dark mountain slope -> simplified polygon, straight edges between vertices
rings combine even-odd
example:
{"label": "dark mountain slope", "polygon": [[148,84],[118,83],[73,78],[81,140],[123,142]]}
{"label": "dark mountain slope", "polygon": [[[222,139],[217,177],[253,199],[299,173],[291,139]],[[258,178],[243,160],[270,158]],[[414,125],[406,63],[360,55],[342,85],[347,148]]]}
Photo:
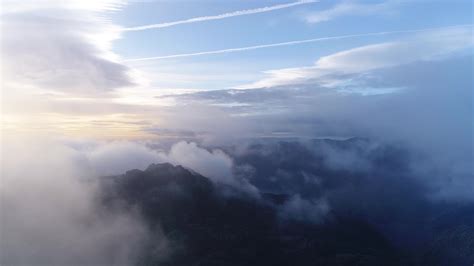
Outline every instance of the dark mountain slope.
{"label": "dark mountain slope", "polygon": [[289,220],[282,221],[278,216],[278,205],[284,203],[287,197],[283,195],[266,195],[260,199],[243,196],[224,196],[219,193],[222,189],[212,183],[205,177],[181,167],[168,164],[153,164],[144,171],[132,170],[121,176],[103,178],[103,202],[110,206],[118,204],[138,209],[151,230],[150,236],[157,235],[162,231],[166,237],[169,254],[164,258],[157,252],[160,239],[151,237],[143,250],[138,265],[226,265],[399,265],[404,264],[397,250],[391,246],[385,238],[367,223],[357,219],[334,215],[322,224]]}

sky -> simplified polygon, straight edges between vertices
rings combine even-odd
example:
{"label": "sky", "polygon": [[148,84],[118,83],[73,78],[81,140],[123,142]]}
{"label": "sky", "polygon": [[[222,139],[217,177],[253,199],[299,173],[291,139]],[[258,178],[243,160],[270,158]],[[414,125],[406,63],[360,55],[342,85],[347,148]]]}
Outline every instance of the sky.
{"label": "sky", "polygon": [[[367,181],[359,182],[347,201],[359,203],[360,196],[371,203],[363,208],[380,209],[380,200],[403,209],[412,204],[410,196],[404,200],[404,188],[436,201],[470,203],[474,202],[474,134],[473,129],[474,49],[473,0],[271,0],[21,0],[0,0],[0,95],[2,124],[0,134],[0,202],[6,213],[0,231],[6,232],[2,251],[13,261],[64,265],[71,261],[88,263],[129,265],[136,249],[132,247],[149,234],[141,219],[133,213],[106,213],[96,206],[96,188],[83,181],[98,176],[121,174],[130,169],[144,169],[152,163],[167,162],[197,171],[215,182],[235,187],[253,195],[259,191],[250,181],[253,164],[258,166],[259,160],[240,166],[237,157],[251,151],[252,143],[271,144],[281,140],[293,140],[294,150],[279,149],[277,145],[260,145],[263,158],[267,156],[277,169],[294,160],[321,169],[298,146],[312,150],[311,142],[317,138],[345,139],[360,136],[364,145],[361,155],[347,151],[315,150],[316,154],[325,154],[335,169],[358,171],[367,166]],[[295,217],[292,207],[307,214],[314,212],[318,218],[334,206],[322,201],[314,205],[297,194],[290,201],[288,214]],[[393,172],[372,170],[368,162],[383,166],[395,158]],[[396,165],[399,160],[408,164],[410,179],[405,178],[404,164]],[[293,180],[307,175],[298,169]],[[426,194],[413,183],[427,187]],[[283,171],[282,180],[290,180]],[[383,155],[372,156],[374,150]]]}
{"label": "sky", "polygon": [[[472,82],[473,8],[470,0],[440,1],[312,1],[165,1],[139,0],[61,1],[49,0],[16,2],[7,0],[2,2],[2,134],[39,134],[102,139],[144,139],[165,137],[202,136],[216,140],[233,137],[325,136],[382,135],[395,129],[397,138],[403,135],[410,139],[424,129],[441,131],[447,127],[435,122],[437,116],[444,115],[453,126],[472,125]],[[416,119],[402,120],[409,110],[431,125],[418,128]],[[434,112],[424,114],[423,106],[433,106]],[[472,127],[460,133],[466,138]],[[458,106],[458,101],[465,101],[465,105]]]}

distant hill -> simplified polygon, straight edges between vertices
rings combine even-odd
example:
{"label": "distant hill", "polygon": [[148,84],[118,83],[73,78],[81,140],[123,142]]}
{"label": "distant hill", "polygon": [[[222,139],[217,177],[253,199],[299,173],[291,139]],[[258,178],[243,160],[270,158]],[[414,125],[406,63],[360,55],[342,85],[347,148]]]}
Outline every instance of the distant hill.
{"label": "distant hill", "polygon": [[153,164],[144,171],[132,170],[121,176],[109,177],[103,179],[104,203],[111,204],[124,201],[129,205],[139,209],[152,231],[162,229],[169,242],[170,255],[166,259],[154,254],[154,239],[149,241],[138,264],[145,265],[203,265],[399,265],[402,259],[399,253],[384,237],[368,224],[357,220],[341,217],[333,217],[330,221],[319,225],[297,221],[281,221],[277,216],[276,205],[284,203],[286,197],[282,195],[264,195],[263,200],[237,196],[227,197],[220,194],[218,188],[205,177],[181,167],[168,164]]}

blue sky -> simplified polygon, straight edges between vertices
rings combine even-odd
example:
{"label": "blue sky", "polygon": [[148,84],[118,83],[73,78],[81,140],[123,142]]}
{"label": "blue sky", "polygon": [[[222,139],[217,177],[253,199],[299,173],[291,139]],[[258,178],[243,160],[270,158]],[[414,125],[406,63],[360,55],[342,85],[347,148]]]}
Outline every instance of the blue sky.
{"label": "blue sky", "polygon": [[[79,200],[82,192],[63,177],[86,177],[116,174],[162,160],[188,167],[213,178],[211,169],[224,178],[222,184],[232,184],[233,161],[223,151],[210,148],[226,147],[238,155],[248,144],[266,141],[297,141],[304,144],[319,138],[343,139],[357,137],[370,139],[359,152],[343,151],[331,156],[331,149],[322,152],[344,172],[359,169],[358,163],[372,170],[365,179],[383,192],[386,188],[377,180],[385,171],[377,165],[379,158],[386,158],[396,168],[401,157],[403,169],[388,177],[398,179],[398,175],[420,177],[419,182],[428,184],[434,198],[465,201],[474,199],[474,15],[473,0],[384,0],[374,1],[352,0],[217,1],[145,0],[0,0],[0,116],[1,120],[0,145],[7,161],[5,172],[12,182],[1,182],[0,191],[14,196],[32,195],[42,207],[45,199],[53,205],[43,213],[55,212],[62,203],[79,203],[79,210],[90,209]],[[359,155],[378,154],[388,152],[374,161],[374,165],[358,160]],[[240,179],[253,171],[251,166],[234,165]],[[175,142],[168,155],[155,152],[156,147],[168,147]],[[54,216],[43,216],[48,225],[58,225]],[[60,191],[68,194],[64,201],[58,200],[56,192]],[[328,163],[319,154],[314,165]],[[25,225],[37,228],[36,219],[22,219],[33,223]],[[336,38],[309,42],[303,40],[332,37]],[[407,191],[419,191],[403,184],[401,188]],[[176,56],[158,61],[150,57]],[[31,194],[29,188],[40,189],[41,193]],[[120,221],[117,228],[123,236],[123,227]],[[18,258],[24,262],[22,249]],[[79,242],[83,248],[90,243]]]}
{"label": "blue sky", "polygon": [[[472,1],[397,1],[393,0],[369,1],[220,1],[30,0],[3,0],[1,12],[1,70],[2,135],[20,139],[25,135],[35,140],[60,139],[80,143],[136,140],[141,143],[148,143],[185,140],[216,146],[257,139],[297,139],[365,137],[377,142],[402,144],[420,155],[429,155],[427,165],[444,166],[441,173],[438,168],[429,170],[450,178],[448,183],[440,179],[428,180],[442,187],[449,183],[448,194],[462,191],[463,197],[471,198],[472,173],[474,124],[474,45]],[[302,43],[308,39],[332,37],[338,38]],[[156,60],[149,58],[177,55],[173,58]],[[135,153],[124,150],[123,154],[134,157]],[[432,172],[421,175],[432,178]],[[288,42],[293,45],[278,45]]]}
{"label": "blue sky", "polygon": [[[118,174],[137,167],[143,169],[150,163],[164,161],[186,166],[230,186],[242,181],[248,185],[246,176],[255,170],[251,165],[234,162],[219,146],[241,158],[255,158],[246,145],[267,141],[297,141],[304,145],[319,138],[344,139],[354,137],[369,139],[363,146],[335,153],[329,148],[307,162],[319,175],[320,165],[335,165],[334,173],[345,173],[367,168],[370,175],[360,176],[383,194],[386,190],[379,176],[399,167],[387,180],[413,176],[414,180],[402,178],[389,196],[390,205],[395,204],[400,190],[442,199],[445,207],[450,200],[461,202],[474,201],[474,14],[473,0],[280,0],[11,0],[0,0],[0,120],[1,174],[0,197],[12,200],[15,215],[8,221],[25,226],[25,236],[38,229],[33,238],[42,241],[31,249],[30,237],[14,239],[11,247],[24,242],[40,261],[51,256],[40,251],[65,250],[73,242],[93,255],[101,253],[94,243],[105,248],[108,255],[118,241],[111,229],[126,237],[146,230],[124,231],[125,225],[134,222],[121,215],[116,223],[108,214],[104,223],[81,211],[98,209],[80,199],[96,199],[96,194],[77,189],[77,178]],[[281,170],[278,164],[288,165],[279,154],[285,152],[287,145],[275,145],[282,148],[269,155],[269,165],[275,168],[275,178]],[[92,243],[81,241],[83,234],[69,228],[84,228],[84,221],[92,222]],[[98,240],[97,235],[112,236],[112,245]],[[25,251],[10,252],[25,264]],[[47,224],[44,231],[37,214],[57,213],[59,205],[59,215],[42,215],[40,220]],[[318,194],[326,198],[326,193],[318,180]],[[65,262],[59,252],[54,252],[56,262]],[[168,154],[156,150],[160,147],[172,147]],[[418,182],[428,185],[429,190],[419,189]],[[35,200],[35,205],[25,204],[24,198]],[[306,177],[306,173],[295,170],[293,174]],[[68,233],[58,235],[58,225]],[[44,245],[42,235],[54,246]],[[36,217],[22,216],[32,210]],[[369,190],[361,182],[362,194]],[[250,151],[246,156],[236,155],[246,150]],[[335,192],[345,194],[345,186]],[[71,258],[79,258],[72,248]],[[285,180],[292,176],[282,171]],[[157,244],[167,247],[166,241]]]}
{"label": "blue sky", "polygon": [[[128,32],[114,43],[114,51],[126,59],[208,51],[323,37],[374,32],[432,28],[472,23],[472,2],[457,0],[455,1],[323,1],[305,4],[268,12],[173,26],[171,27]],[[176,82],[163,78],[151,83],[157,87],[196,89],[202,90],[213,89],[226,89],[256,80],[262,77],[262,72],[271,69],[305,66],[310,65],[322,56],[364,45],[399,39],[408,34],[393,34],[381,36],[363,37],[264,49],[232,53],[159,60],[135,63],[137,67],[151,72],[184,76],[190,82]],[[177,21],[197,17],[215,15],[241,10],[253,9],[291,3],[290,1],[137,1],[129,4],[119,11],[112,14],[112,19],[115,23],[127,27]],[[329,12],[329,18],[325,21],[307,21],[311,18]],[[333,12],[343,6],[346,6],[346,10]]]}
{"label": "blue sky", "polygon": [[[283,135],[299,137],[360,135],[423,142],[430,136],[427,147],[443,139],[447,130],[457,138],[459,147],[464,147],[472,131],[472,97],[473,17],[472,0],[443,1],[350,0],[334,1],[297,0],[279,1],[206,1],[66,0],[21,1],[5,0],[2,4],[2,79],[3,128],[15,133],[22,132],[85,136],[96,138],[153,138],[191,132],[211,138],[247,137]],[[153,57],[174,56],[166,59],[153,59]],[[318,38],[323,40],[308,42],[303,41]],[[445,117],[441,124],[436,117]]]}

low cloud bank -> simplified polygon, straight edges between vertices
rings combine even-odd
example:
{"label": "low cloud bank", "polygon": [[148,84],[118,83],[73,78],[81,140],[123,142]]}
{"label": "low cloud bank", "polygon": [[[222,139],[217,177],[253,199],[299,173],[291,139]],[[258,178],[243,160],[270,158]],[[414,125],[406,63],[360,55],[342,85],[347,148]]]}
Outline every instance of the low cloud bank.
{"label": "low cloud bank", "polygon": [[92,173],[85,156],[73,149],[53,141],[40,143],[30,140],[10,140],[2,143],[2,181],[0,189],[1,205],[1,264],[14,265],[130,265],[135,259],[148,230],[143,225],[139,215],[128,211],[103,209],[98,203],[96,183],[86,179]]}
{"label": "low cloud bank", "polygon": [[217,184],[224,184],[242,191],[255,193],[259,191],[245,180],[237,180],[232,173],[233,160],[221,150],[208,151],[195,143],[181,142],[174,144],[168,152],[153,150],[143,143],[133,142],[112,142],[62,141],[47,139],[39,141],[29,138],[8,138],[2,139],[2,182],[0,187],[1,207],[2,212],[1,219],[1,263],[6,265],[27,264],[52,264],[65,265],[76,264],[99,265],[131,265],[139,257],[142,245],[146,245],[148,230],[140,214],[128,209],[107,209],[101,204],[99,196],[100,192],[96,178],[102,176],[118,175],[132,169],[144,169],[153,163],[168,162],[188,168],[208,177]]}
{"label": "low cloud bank", "polygon": [[234,164],[232,158],[221,150],[219,149],[214,149],[210,151],[204,148],[200,147],[194,142],[179,142],[171,147],[169,153],[160,153],[161,160],[177,165],[181,165],[185,167],[193,170],[209,178],[215,183],[220,184],[228,185],[244,192],[256,196],[258,193],[258,189],[254,186],[250,184],[246,178],[236,176],[233,171]]}
{"label": "low cloud bank", "polygon": [[[122,174],[131,169],[146,169],[150,164],[167,162],[190,169],[207,177],[220,188],[230,187],[248,199],[271,203],[280,219],[322,225],[343,217],[361,220],[375,226],[395,243],[403,245],[412,241],[410,234],[418,234],[417,243],[430,243],[439,233],[433,225],[439,222],[457,228],[458,224],[445,213],[463,215],[462,206],[472,206],[468,193],[469,175],[462,184],[453,182],[462,177],[456,176],[449,185],[440,173],[426,172],[432,162],[421,155],[399,145],[354,138],[346,140],[276,141],[256,141],[237,146],[230,146],[210,149],[193,142],[177,142],[167,149],[161,148],[159,143],[123,142],[85,142],[20,139],[5,139],[2,148],[2,181],[0,189],[1,205],[2,264],[70,264],[129,265],[134,263],[147,243],[148,229],[140,215],[129,209],[108,209],[100,204],[96,177]],[[163,239],[162,256],[167,256],[166,236],[154,235],[153,240]],[[431,180],[440,182],[425,182],[429,173]]]}
{"label": "low cloud bank", "polygon": [[85,155],[93,168],[99,176],[110,175],[116,175],[124,173],[129,170],[134,169],[138,169],[142,170],[149,166],[150,164],[155,163],[161,159],[158,153],[142,144],[131,142],[112,142],[110,143],[102,143],[91,149],[84,151]]}

